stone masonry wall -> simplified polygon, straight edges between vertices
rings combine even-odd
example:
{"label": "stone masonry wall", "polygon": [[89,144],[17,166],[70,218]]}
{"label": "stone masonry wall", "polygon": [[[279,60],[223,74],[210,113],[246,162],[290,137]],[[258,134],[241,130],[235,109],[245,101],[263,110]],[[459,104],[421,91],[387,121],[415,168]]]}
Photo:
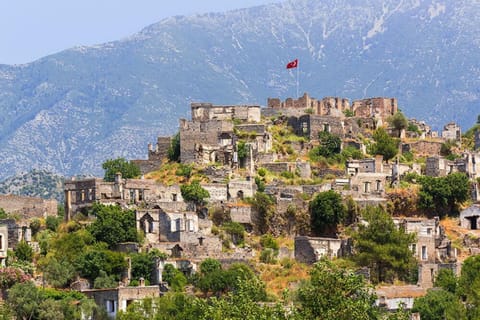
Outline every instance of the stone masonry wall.
{"label": "stone masonry wall", "polygon": [[56,200],[46,200],[41,198],[24,196],[12,195],[0,195],[0,208],[2,208],[8,213],[16,213],[22,215],[22,218],[28,219],[33,217],[44,218],[50,215],[56,216],[58,207],[58,204]]}

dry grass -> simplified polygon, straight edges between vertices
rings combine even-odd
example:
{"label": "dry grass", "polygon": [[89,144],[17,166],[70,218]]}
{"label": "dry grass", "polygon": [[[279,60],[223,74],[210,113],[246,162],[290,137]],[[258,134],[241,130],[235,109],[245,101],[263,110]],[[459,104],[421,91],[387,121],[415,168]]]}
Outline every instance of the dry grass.
{"label": "dry grass", "polygon": [[280,264],[272,265],[262,264],[258,264],[257,268],[260,272],[260,277],[266,285],[267,293],[276,297],[280,298],[285,289],[291,290],[296,288],[301,281],[309,278],[310,267],[299,263],[291,259],[286,259],[282,261],[283,266]]}

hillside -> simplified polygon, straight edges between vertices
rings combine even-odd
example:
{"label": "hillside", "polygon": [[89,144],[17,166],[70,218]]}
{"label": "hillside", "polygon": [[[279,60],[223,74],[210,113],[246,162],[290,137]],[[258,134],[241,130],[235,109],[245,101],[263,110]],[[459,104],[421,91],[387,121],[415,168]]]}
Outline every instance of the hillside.
{"label": "hillside", "polygon": [[295,58],[299,59],[300,93],[305,91],[318,98],[325,96],[342,96],[353,99],[371,96],[396,96],[406,116],[425,120],[437,129],[453,119],[465,128],[472,126],[478,112],[480,72],[477,65],[479,58],[480,32],[476,17],[480,14],[478,2],[457,2],[372,0],[361,3],[344,0],[333,1],[294,0],[281,3],[228,12],[165,19],[125,39],[96,46],[73,48],[24,65],[0,65],[0,162],[0,178],[37,168],[65,175],[86,174],[101,174],[100,164],[107,158],[122,156],[128,158],[146,157],[146,144],[155,140],[157,135],[172,134],[177,130],[179,117],[186,117],[190,101],[206,101],[221,104],[265,104],[267,97],[287,97],[296,95],[296,71],[285,71],[285,63]]}

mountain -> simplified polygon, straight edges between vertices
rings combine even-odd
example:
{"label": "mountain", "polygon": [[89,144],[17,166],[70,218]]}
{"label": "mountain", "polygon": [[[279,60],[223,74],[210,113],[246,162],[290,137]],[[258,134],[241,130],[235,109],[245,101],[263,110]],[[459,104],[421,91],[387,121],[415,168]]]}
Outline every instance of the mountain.
{"label": "mountain", "polygon": [[8,178],[0,182],[0,194],[11,194],[35,197],[40,197],[46,199],[56,199],[59,203],[63,203],[64,199],[63,184],[64,178],[46,171],[38,170],[33,170],[27,173],[22,173]]}
{"label": "mountain", "polygon": [[[173,134],[178,129],[178,117],[188,117],[189,105],[192,101],[222,104],[266,104],[267,97],[296,97],[296,78],[298,70],[300,94],[308,91],[313,97],[338,96],[354,99],[377,96],[397,97],[402,111],[409,117],[425,120],[437,129],[453,119],[466,129],[473,125],[479,113],[480,62],[480,5],[479,1],[399,0],[293,0],[286,2],[221,13],[169,18],[152,25],[126,39],[90,47],[77,47],[22,65],[0,65],[0,178],[34,168],[43,169],[65,175],[86,174],[101,174],[101,163],[106,159],[121,156],[132,159],[145,157],[147,143],[156,140],[157,135]],[[284,65],[295,58],[299,58],[299,69],[287,70]]]}

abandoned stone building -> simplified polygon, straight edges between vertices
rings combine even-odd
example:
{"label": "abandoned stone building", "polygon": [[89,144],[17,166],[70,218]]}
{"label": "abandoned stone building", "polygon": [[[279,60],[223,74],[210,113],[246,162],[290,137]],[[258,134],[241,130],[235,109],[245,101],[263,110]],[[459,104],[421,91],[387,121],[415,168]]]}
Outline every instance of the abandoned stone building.
{"label": "abandoned stone building", "polygon": [[104,204],[117,204],[123,207],[127,207],[143,203],[149,203],[151,206],[156,205],[160,205],[169,209],[178,207],[182,208],[184,205],[179,185],[167,186],[157,183],[153,180],[141,179],[123,179],[121,175],[117,175],[114,182],[107,182],[102,179],[96,178],[78,180],[74,179],[65,181],[64,187],[65,197],[65,211],[67,220],[71,219],[73,215],[79,212],[84,212],[92,206],[96,202]]}
{"label": "abandoned stone building", "polygon": [[476,203],[461,211],[460,214],[460,223],[461,227],[467,229],[472,230],[476,230],[480,229],[480,204]]}
{"label": "abandoned stone building", "polygon": [[134,287],[130,287],[120,286],[116,288],[100,289],[87,289],[80,291],[88,297],[93,299],[97,305],[104,308],[109,318],[115,319],[119,311],[125,312],[128,306],[134,302],[147,298],[156,298],[161,296],[162,294],[160,285],[155,285],[145,286],[143,279],[140,286]]}
{"label": "abandoned stone building", "polygon": [[414,138],[418,138],[422,139],[429,138],[434,138],[438,136],[438,132],[433,132],[430,126],[424,121],[419,121],[413,118],[409,118],[409,124],[410,124],[417,127],[417,128],[420,133],[414,132],[408,132],[412,135],[408,137]]}
{"label": "abandoned stone building", "polygon": [[8,248],[8,228],[7,224],[3,223],[0,223],[0,267],[5,267],[6,265],[7,254]]}
{"label": "abandoned stone building", "polygon": [[468,178],[474,179],[480,175],[480,153],[476,152],[465,152],[461,158],[456,159],[452,161],[440,156],[430,157],[426,158],[426,164],[425,175],[430,176],[436,177],[440,177],[448,175],[455,172],[459,172],[467,174]]}
{"label": "abandoned stone building", "polygon": [[351,255],[352,253],[353,244],[351,239],[326,238],[318,237],[296,236],[294,242],[295,259],[301,263],[312,264],[318,261],[323,257],[326,257],[330,259],[344,257]]}
{"label": "abandoned stone building", "polygon": [[419,218],[408,218],[393,218],[398,227],[402,228],[408,233],[412,233],[416,234],[416,243],[411,245],[411,249],[419,264],[419,270],[418,285],[424,288],[431,288],[436,275],[440,269],[446,268],[451,269],[456,273],[458,267],[456,263],[457,254],[456,249],[452,248],[451,242],[446,236],[444,228],[440,225],[438,217],[433,219]]}
{"label": "abandoned stone building", "polygon": [[346,110],[350,110],[350,104],[348,99],[337,97],[324,97],[323,99],[319,100],[309,96],[308,93],[303,93],[305,94],[297,99],[287,98],[284,102],[277,98],[267,98],[267,108],[275,110],[294,110],[299,111],[299,114],[312,112],[312,114],[319,115],[328,115],[338,117],[343,117]]}
{"label": "abandoned stone building", "polygon": [[459,141],[461,140],[461,129],[456,123],[452,122],[451,122],[444,126],[444,127],[441,134],[441,137],[446,140]]}
{"label": "abandoned stone building", "polygon": [[[427,289],[414,285],[405,285],[401,286],[396,285],[392,286],[384,286],[376,288],[375,292],[377,296],[376,305],[391,312],[395,312],[401,308],[408,310],[412,310],[415,299],[423,296],[427,293]],[[410,316],[410,320],[420,320],[420,313],[415,313]]]}
{"label": "abandoned stone building", "polygon": [[176,258],[188,257],[194,259],[206,258],[209,255],[221,252],[222,246],[220,239],[211,233],[212,221],[206,216],[199,216],[196,212],[190,211],[181,211],[171,212],[157,207],[152,209],[139,209],[135,210],[137,229],[144,232],[148,248],[156,248],[164,252],[169,253],[171,257]]}
{"label": "abandoned stone building", "polygon": [[[180,159],[182,163],[196,163],[200,164],[219,163],[232,166],[237,165],[240,160],[237,153],[237,143],[243,138],[248,145],[250,158],[257,153],[264,153],[270,151],[272,144],[272,139],[265,126],[260,123],[260,106],[217,106],[207,103],[192,103],[191,107],[192,115],[192,120],[188,121],[184,119],[180,119]],[[234,121],[241,121],[242,123],[235,125]]]}
{"label": "abandoned stone building", "polygon": [[0,208],[4,209],[6,213],[16,214],[19,215],[20,219],[45,218],[48,216],[57,216],[58,205],[57,201],[53,199],[44,199],[37,197],[32,197],[7,194],[9,195],[0,195]]}
{"label": "abandoned stone building", "polygon": [[372,98],[368,98],[359,100],[352,101],[352,107],[351,107],[355,117],[366,118],[375,118],[380,119],[384,122],[389,117],[393,115],[398,112],[398,103],[396,98],[391,98],[376,97]]}
{"label": "abandoned stone building", "polygon": [[17,221],[14,219],[0,219],[1,233],[5,250],[9,249],[14,250],[17,246],[19,242],[24,241],[30,244],[32,241],[32,234],[28,222],[24,221]]}
{"label": "abandoned stone building", "polygon": [[164,160],[168,158],[168,151],[171,145],[172,141],[172,137],[158,137],[156,144],[154,148],[149,142],[148,147],[148,159],[144,160],[145,159],[133,160],[131,161],[139,167],[142,174],[145,174],[153,171],[158,170]]}

